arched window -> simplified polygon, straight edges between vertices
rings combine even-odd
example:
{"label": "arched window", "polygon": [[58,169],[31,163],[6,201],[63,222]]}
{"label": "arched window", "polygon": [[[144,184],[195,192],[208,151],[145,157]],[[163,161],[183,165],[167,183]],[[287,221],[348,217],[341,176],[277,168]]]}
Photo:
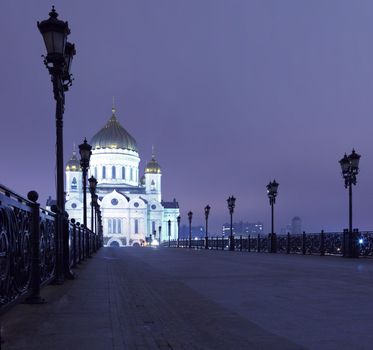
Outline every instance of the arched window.
{"label": "arched window", "polygon": [[121,219],[118,219],[117,228],[118,229],[118,233],[121,233]]}
{"label": "arched window", "polygon": [[135,219],[134,222],[134,228],[135,234],[138,234],[138,219]]}
{"label": "arched window", "polygon": [[116,167],[114,166],[112,166],[112,179],[115,179],[116,177]]}
{"label": "arched window", "polygon": [[97,167],[95,167],[94,170],[94,176],[97,180]]}
{"label": "arched window", "polygon": [[155,183],[153,179],[151,182],[151,186],[150,187],[151,191],[155,191]]}
{"label": "arched window", "polygon": [[112,219],[109,219],[108,222],[108,231],[110,235],[112,232]]}
{"label": "arched window", "polygon": [[71,190],[77,190],[77,181],[75,177],[72,179],[71,188]]}
{"label": "arched window", "polygon": [[130,168],[130,181],[133,181],[133,168]]}
{"label": "arched window", "polygon": [[112,220],[113,222],[113,232],[114,234],[117,233],[116,226],[116,221],[118,220],[114,219]]}
{"label": "arched window", "polygon": [[152,221],[152,234],[154,234],[156,230],[155,225],[155,221]]}
{"label": "arched window", "polygon": [[102,171],[102,178],[105,179],[106,179],[106,168],[107,167],[103,166]]}
{"label": "arched window", "polygon": [[125,167],[122,167],[122,179],[125,179]]}

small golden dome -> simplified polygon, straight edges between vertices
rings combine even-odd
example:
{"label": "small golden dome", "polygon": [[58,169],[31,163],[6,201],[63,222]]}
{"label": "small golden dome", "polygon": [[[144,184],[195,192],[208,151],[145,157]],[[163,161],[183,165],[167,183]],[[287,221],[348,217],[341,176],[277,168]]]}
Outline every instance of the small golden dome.
{"label": "small golden dome", "polygon": [[67,162],[66,167],[66,171],[81,171],[80,162],[77,158],[76,156],[76,152],[74,151],[72,156],[70,160]]}
{"label": "small golden dome", "polygon": [[161,174],[161,168],[160,166],[155,159],[154,154],[152,157],[152,160],[148,162],[146,167],[145,169],[145,173],[148,174]]}

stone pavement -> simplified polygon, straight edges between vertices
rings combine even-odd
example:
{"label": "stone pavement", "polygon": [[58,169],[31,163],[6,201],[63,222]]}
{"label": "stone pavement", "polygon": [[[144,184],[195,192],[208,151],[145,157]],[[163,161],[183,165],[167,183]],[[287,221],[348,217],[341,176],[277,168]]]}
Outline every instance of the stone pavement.
{"label": "stone pavement", "polygon": [[4,342],[1,349],[84,349],[285,349],[373,349],[373,260],[352,260],[330,257],[291,256],[266,254],[179,249],[125,248],[105,248],[78,269],[78,279],[66,282],[63,286],[48,286],[41,291],[48,303],[44,305],[18,305],[2,317],[1,325]]}

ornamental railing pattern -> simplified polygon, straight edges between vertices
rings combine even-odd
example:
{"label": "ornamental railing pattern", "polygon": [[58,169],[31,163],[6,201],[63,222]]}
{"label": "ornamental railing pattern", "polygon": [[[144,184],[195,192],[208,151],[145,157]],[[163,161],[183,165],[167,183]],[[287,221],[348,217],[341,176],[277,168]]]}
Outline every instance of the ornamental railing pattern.
{"label": "ornamental railing pattern", "polygon": [[[102,232],[97,234],[77,223],[73,219],[69,221],[66,215],[61,216],[57,213],[41,209],[37,201],[37,192],[31,191],[26,199],[0,184],[0,313],[5,311],[12,305],[22,300],[32,303],[39,303],[43,301],[39,293],[42,286],[55,281],[59,278],[58,283],[62,283],[64,278],[74,278],[72,268],[96,251],[102,246]],[[62,237],[58,237],[56,228],[58,219],[64,220],[64,228]]]}
{"label": "ornamental railing pattern", "polygon": [[[351,233],[347,232],[327,232],[311,233],[276,235],[264,235],[234,236],[234,242],[233,246],[235,251],[258,252],[311,255],[331,255],[353,257],[373,257],[373,231],[361,231],[355,230]],[[206,242],[204,238],[186,239],[172,240],[163,244],[165,246],[185,248],[206,249]],[[223,236],[209,236],[207,244],[208,249],[215,250],[229,250],[229,237]]]}

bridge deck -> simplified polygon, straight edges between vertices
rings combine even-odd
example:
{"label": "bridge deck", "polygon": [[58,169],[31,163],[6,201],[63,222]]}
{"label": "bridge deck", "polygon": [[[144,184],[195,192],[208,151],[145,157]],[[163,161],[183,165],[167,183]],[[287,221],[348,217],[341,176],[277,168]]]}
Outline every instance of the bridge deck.
{"label": "bridge deck", "polygon": [[44,305],[19,305],[3,316],[2,323],[3,349],[221,349],[372,349],[373,339],[373,260],[347,260],[342,258],[307,256],[296,256],[214,251],[201,251],[182,249],[104,248],[93,258],[81,265],[78,271],[78,279],[66,282],[63,286],[49,286],[42,290],[42,294],[49,302]]}

